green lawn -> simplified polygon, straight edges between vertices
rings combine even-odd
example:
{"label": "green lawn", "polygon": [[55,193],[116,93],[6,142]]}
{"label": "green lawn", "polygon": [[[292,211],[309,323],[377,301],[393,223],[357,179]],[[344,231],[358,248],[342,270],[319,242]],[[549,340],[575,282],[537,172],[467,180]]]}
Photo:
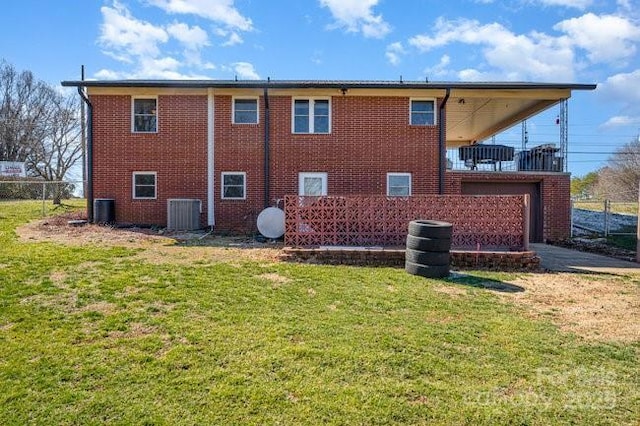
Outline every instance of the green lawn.
{"label": "green lawn", "polygon": [[41,204],[0,202],[0,425],[129,424],[285,424],[537,424],[635,424],[640,416],[638,364],[639,344],[592,343],[560,331],[549,322],[529,319],[520,308],[504,303],[493,291],[472,286],[480,280],[508,281],[517,275],[473,272],[463,280],[430,280],[406,274],[402,269],[323,266],[255,261],[195,261],[183,264],[144,261],[139,252],[144,249],[63,246],[58,244],[16,241],[15,227],[41,215]]}
{"label": "green lawn", "polygon": [[[638,215],[638,203],[628,202],[610,202],[610,208],[612,213]],[[605,207],[604,206],[604,201],[575,201],[573,204],[575,208],[603,212]]]}

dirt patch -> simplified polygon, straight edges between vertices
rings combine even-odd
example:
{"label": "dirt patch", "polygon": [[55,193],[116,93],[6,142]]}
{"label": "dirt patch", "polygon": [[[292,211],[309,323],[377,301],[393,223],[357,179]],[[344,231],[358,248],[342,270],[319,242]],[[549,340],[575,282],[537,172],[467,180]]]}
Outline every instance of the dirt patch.
{"label": "dirt patch", "polygon": [[44,241],[76,246],[91,245],[96,245],[104,247],[112,246],[137,247],[147,247],[151,245],[174,244],[174,240],[156,234],[150,229],[135,228],[129,229],[120,229],[111,227],[88,224],[80,226],[72,226],[67,224],[68,218],[61,220],[59,216],[33,222],[20,227],[16,231],[22,242],[40,242]]}
{"label": "dirt patch", "polygon": [[270,281],[276,284],[284,284],[288,283],[292,280],[288,278],[276,273],[266,273],[256,276],[259,278]]}
{"label": "dirt patch", "polygon": [[142,261],[153,264],[174,264],[205,265],[220,262],[264,261],[274,263],[280,261],[280,253],[281,243],[263,243],[248,237],[211,235],[204,232],[169,233],[162,229],[140,228],[120,228],[89,224],[78,226],[69,225],[68,221],[74,218],[69,215],[61,215],[30,223],[18,228],[16,232],[22,242],[51,242],[67,245],[81,246],[120,247],[145,249],[136,256]]}
{"label": "dirt patch", "polygon": [[526,290],[518,293],[499,293],[501,297],[527,307],[533,317],[549,319],[561,329],[572,332],[589,340],[595,340],[630,343],[640,341],[640,324],[637,320],[640,309],[640,282],[630,282],[629,278],[565,273],[556,274],[535,274],[523,276],[512,283],[522,287]]}
{"label": "dirt patch", "polygon": [[468,293],[466,289],[453,286],[443,285],[437,285],[433,286],[433,290],[439,293],[443,293],[456,298],[468,295]]}

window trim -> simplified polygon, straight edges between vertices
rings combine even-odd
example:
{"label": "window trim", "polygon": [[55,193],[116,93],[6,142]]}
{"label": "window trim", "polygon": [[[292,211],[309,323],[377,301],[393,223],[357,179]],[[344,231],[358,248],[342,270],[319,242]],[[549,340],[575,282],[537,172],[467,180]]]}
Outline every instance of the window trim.
{"label": "window trim", "polygon": [[[330,96],[298,96],[291,98],[291,133],[297,135],[327,135],[332,133],[332,100]],[[309,114],[308,118],[309,130],[308,132],[295,132],[295,101],[305,100],[309,102]],[[314,107],[317,100],[328,101],[328,127],[327,132],[315,132],[315,122],[314,117],[315,109]]]}
{"label": "window trim", "polygon": [[[387,175],[387,196],[392,197],[408,197],[412,196],[412,173],[402,172],[388,172]],[[390,178],[396,176],[405,177],[409,177],[408,188],[408,195],[395,195],[390,193],[391,186],[390,185]]]}
{"label": "window trim", "polygon": [[[137,200],[156,200],[158,197],[158,185],[157,172],[153,171],[133,171],[132,174],[132,199]],[[140,197],[136,196],[136,175],[154,175],[154,197]],[[149,186],[148,184],[144,186]]]}
{"label": "window trim", "polygon": [[[158,133],[159,129],[159,105],[158,96],[140,95],[131,96],[131,133],[140,134],[154,134]],[[135,129],[135,116],[136,118],[135,109],[135,101],[139,99],[151,99],[155,100],[156,105],[156,109],[155,120],[156,118],[155,127],[155,131],[139,131]]]}
{"label": "window trim", "polygon": [[298,172],[298,192],[299,196],[312,196],[310,195],[304,195],[304,178],[322,178],[322,183],[321,193],[319,196],[328,196],[328,172]]}
{"label": "window trim", "polygon": [[[409,125],[414,126],[424,127],[431,126],[437,126],[437,101],[435,98],[413,97],[409,99]],[[412,109],[414,101],[431,101],[433,104],[433,124],[414,124],[412,120],[413,116],[413,109]]]}
{"label": "window trim", "polygon": [[[260,123],[260,104],[258,96],[232,96],[232,116],[231,118],[232,124],[245,125],[254,125]],[[236,104],[235,101],[238,100],[256,100],[256,122],[246,123],[236,122],[235,117]]]}
{"label": "window trim", "polygon": [[[225,172],[221,172],[221,189],[220,195],[222,200],[246,200],[247,196],[247,179],[246,172],[234,171],[229,171]],[[226,197],[224,193],[225,187],[224,177],[230,175],[243,175],[243,197]]]}

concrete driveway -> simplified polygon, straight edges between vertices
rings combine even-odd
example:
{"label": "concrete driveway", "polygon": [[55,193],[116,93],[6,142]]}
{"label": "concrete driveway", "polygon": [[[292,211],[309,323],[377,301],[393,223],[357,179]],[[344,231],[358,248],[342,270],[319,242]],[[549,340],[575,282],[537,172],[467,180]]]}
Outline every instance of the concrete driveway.
{"label": "concrete driveway", "polygon": [[551,271],[562,272],[582,272],[605,273],[619,275],[640,274],[640,264],[617,259],[605,256],[573,250],[565,248],[544,244],[530,244],[530,249],[536,252],[541,259],[541,267]]}

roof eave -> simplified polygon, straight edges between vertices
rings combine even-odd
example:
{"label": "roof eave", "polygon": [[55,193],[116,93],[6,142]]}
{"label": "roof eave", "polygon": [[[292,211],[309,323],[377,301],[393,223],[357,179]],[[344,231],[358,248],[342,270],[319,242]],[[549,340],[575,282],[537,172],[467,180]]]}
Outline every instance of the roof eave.
{"label": "roof eave", "polygon": [[598,86],[594,84],[566,83],[493,82],[425,82],[409,81],[405,82],[395,81],[316,81],[304,80],[300,81],[286,80],[138,80],[82,80],[80,81],[61,81],[62,86],[66,87],[139,88],[222,88],[251,88],[308,89],[357,89],[361,88],[368,89],[461,89],[484,90],[525,90],[548,89],[593,90]]}

